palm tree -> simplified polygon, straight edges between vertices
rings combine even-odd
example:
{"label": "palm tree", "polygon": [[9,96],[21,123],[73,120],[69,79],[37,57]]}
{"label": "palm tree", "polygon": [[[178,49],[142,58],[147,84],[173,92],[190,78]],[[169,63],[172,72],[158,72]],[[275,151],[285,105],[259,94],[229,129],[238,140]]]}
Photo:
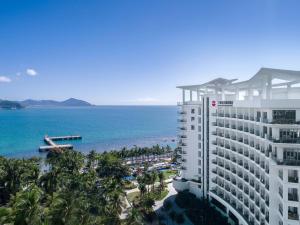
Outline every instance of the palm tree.
{"label": "palm tree", "polygon": [[4,224],[2,225],[9,224],[13,224],[12,209],[10,208],[0,207],[0,224]]}
{"label": "palm tree", "polygon": [[113,155],[107,154],[103,155],[103,153],[98,162],[98,167],[96,171],[97,171],[99,177],[101,178],[112,177],[116,179],[121,182],[121,179],[129,175],[129,169],[127,166],[123,165],[121,160]]}
{"label": "palm tree", "polygon": [[165,186],[164,181],[164,173],[163,172],[159,172],[158,175],[159,180],[160,184],[160,189],[159,189],[161,193],[164,189],[164,184]]}
{"label": "palm tree", "polygon": [[33,185],[22,191],[17,193],[15,199],[12,199],[13,203],[12,204],[12,212],[14,219],[14,224],[27,225],[36,224],[38,225],[42,223],[41,218],[42,213],[42,208],[40,204],[42,193],[41,191],[37,186]]}
{"label": "palm tree", "polygon": [[154,171],[151,173],[151,177],[152,191],[156,190],[155,189],[155,184],[157,177],[157,173],[158,172]]}
{"label": "palm tree", "polygon": [[153,206],[155,205],[155,201],[154,201],[153,197],[152,197],[148,195],[147,195],[143,197],[140,202],[140,206],[147,214],[153,211]]}
{"label": "palm tree", "polygon": [[87,167],[91,169],[94,168],[95,163],[97,158],[97,154],[95,150],[92,150],[92,152],[91,150],[87,156]]}
{"label": "palm tree", "polygon": [[142,177],[143,181],[145,184],[146,185],[148,186],[147,189],[148,194],[150,190],[149,185],[153,184],[152,183],[152,178],[153,178],[149,172],[145,172]]}
{"label": "palm tree", "polygon": [[55,193],[50,201],[50,203],[47,215],[47,220],[51,223],[49,224],[64,225],[70,225],[74,222],[75,225],[77,221],[77,213],[76,211],[77,207],[76,203],[77,199],[72,196],[72,193],[58,192],[60,193]]}
{"label": "palm tree", "polygon": [[21,159],[7,159],[1,158],[0,175],[0,188],[2,189],[0,193],[0,204],[4,204],[8,202],[11,195],[15,195],[21,188],[33,183],[37,183],[37,180],[40,172],[37,159],[20,160]]}
{"label": "palm tree", "polygon": [[144,224],[142,218],[142,216],[140,212],[137,208],[131,208],[131,209],[126,219],[125,224],[126,225],[142,225]]}
{"label": "palm tree", "polygon": [[140,190],[140,194],[142,198],[143,197],[147,190],[146,187],[147,186],[143,183],[139,183],[138,188]]}

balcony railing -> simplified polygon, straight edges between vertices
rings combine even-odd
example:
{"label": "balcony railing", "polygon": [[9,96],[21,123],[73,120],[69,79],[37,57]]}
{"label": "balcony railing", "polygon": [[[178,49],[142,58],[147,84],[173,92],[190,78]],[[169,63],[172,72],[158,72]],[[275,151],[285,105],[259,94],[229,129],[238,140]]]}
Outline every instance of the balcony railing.
{"label": "balcony railing", "polygon": [[272,158],[278,165],[282,165],[295,166],[300,166],[300,160],[295,160],[283,159],[279,159],[275,157],[277,156],[272,156]]}
{"label": "balcony railing", "polygon": [[293,183],[298,183],[299,181],[298,177],[294,176],[293,177],[289,176],[288,178],[288,182]]}
{"label": "balcony railing", "polygon": [[293,220],[299,220],[299,216],[297,212],[295,212],[289,211],[288,214],[288,219]]}
{"label": "balcony railing", "polygon": [[298,201],[299,199],[297,194],[288,194],[288,200],[291,201]]}

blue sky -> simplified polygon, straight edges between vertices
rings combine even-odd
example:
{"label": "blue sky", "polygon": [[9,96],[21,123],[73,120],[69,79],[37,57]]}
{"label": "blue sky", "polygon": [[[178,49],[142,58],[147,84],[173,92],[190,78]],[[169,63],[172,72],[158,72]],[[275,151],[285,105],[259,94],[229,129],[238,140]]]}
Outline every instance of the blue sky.
{"label": "blue sky", "polygon": [[53,99],[60,100],[72,97],[83,99],[98,104],[175,104],[181,94],[174,86],[180,85],[201,83],[220,76],[231,78],[248,79],[262,67],[269,67],[300,70],[300,0],[254,0],[250,1],[230,0],[209,0],[205,1],[179,0],[87,0],[71,0],[67,1],[59,0],[37,1],[27,0],[0,0],[0,99],[20,100],[29,98],[38,99]]}

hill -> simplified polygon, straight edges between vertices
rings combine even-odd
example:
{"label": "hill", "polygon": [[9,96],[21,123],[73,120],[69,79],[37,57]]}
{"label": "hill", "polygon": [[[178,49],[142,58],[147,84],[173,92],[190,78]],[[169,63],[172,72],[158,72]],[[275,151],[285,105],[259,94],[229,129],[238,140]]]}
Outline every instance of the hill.
{"label": "hill", "polygon": [[73,98],[70,98],[64,101],[46,100],[34,100],[30,99],[26,100],[20,102],[21,105],[29,107],[32,106],[52,106],[59,107],[57,106],[73,107],[77,107],[94,106],[88,102],[81,100]]}
{"label": "hill", "polygon": [[12,101],[4,100],[0,100],[0,108],[5,109],[20,109],[24,107],[18,102],[14,101]]}

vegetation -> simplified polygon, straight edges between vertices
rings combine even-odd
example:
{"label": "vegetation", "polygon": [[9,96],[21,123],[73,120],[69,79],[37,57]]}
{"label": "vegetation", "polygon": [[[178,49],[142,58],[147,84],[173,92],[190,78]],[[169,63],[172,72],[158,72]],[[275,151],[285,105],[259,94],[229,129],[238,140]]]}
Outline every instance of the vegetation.
{"label": "vegetation", "polygon": [[[176,197],[175,200],[176,204],[180,207],[185,209],[185,213],[190,220],[195,224],[200,225],[230,225],[227,223],[227,219],[222,216],[206,199],[202,200],[199,199],[194,195],[188,192],[184,191],[185,192],[179,192]],[[184,218],[175,217],[177,216],[175,215],[171,215],[178,224],[183,223],[182,218],[184,221]]]}
{"label": "vegetation", "polygon": [[[82,224],[82,225],[121,224],[119,217],[121,211],[125,194],[123,177],[128,176],[128,168],[124,166],[121,160],[113,155],[108,153],[102,154],[96,154],[92,152],[87,156],[75,151],[69,150],[60,154],[56,153],[49,153],[44,162],[49,166],[49,170],[43,173],[40,170],[40,160],[35,158],[31,159],[8,159],[1,157],[0,162],[0,224],[31,225],[61,225]],[[95,168],[90,165],[97,165]]]}
{"label": "vegetation", "polygon": [[164,180],[169,179],[177,175],[178,171],[177,173],[177,170],[167,170],[162,172],[164,177]]}
{"label": "vegetation", "polygon": [[[146,170],[142,172],[142,176],[137,177],[139,192],[133,192],[127,195],[128,199],[128,200],[132,202],[133,208],[138,209],[138,211],[141,212],[142,219],[146,221],[151,222],[155,219],[155,214],[153,211],[153,207],[155,203],[155,200],[162,200],[168,194],[168,190],[165,190],[164,178],[164,174],[163,173],[154,171],[150,172]],[[157,181],[158,178],[160,184],[156,185],[155,185]]]}
{"label": "vegetation", "polygon": [[127,158],[131,158],[133,159],[139,157],[144,157],[146,158],[152,156],[159,156],[167,154],[172,152],[172,150],[170,146],[165,146],[167,147],[156,145],[155,146],[148,148],[150,147],[139,147],[135,146],[134,148],[128,149],[124,148],[119,151],[116,150],[109,152],[119,158],[123,158],[123,159]]}
{"label": "vegetation", "polygon": [[[133,206],[129,211],[128,217],[124,220],[120,221],[120,215],[124,206],[124,200],[126,196],[125,190],[136,187],[129,181],[124,178],[130,175],[128,166],[124,163],[124,158],[141,156],[141,154],[151,155],[160,154],[165,154],[171,151],[167,148],[155,146],[152,148],[134,148],[129,150],[124,149],[119,153],[115,151],[100,154],[93,151],[86,155],[76,151],[71,150],[67,150],[60,152],[50,152],[44,160],[36,158],[26,159],[12,159],[0,157],[0,225],[71,225],[76,224],[81,225],[120,225],[133,224],[135,225],[144,224],[145,220],[150,221],[154,220],[155,214],[152,208],[157,200],[164,198],[168,192],[165,188],[164,178],[165,174],[163,173],[143,171],[142,176],[138,176],[138,187],[140,191],[137,193],[128,194],[128,198],[132,198]],[[41,172],[41,164],[45,165],[47,169]]]}

